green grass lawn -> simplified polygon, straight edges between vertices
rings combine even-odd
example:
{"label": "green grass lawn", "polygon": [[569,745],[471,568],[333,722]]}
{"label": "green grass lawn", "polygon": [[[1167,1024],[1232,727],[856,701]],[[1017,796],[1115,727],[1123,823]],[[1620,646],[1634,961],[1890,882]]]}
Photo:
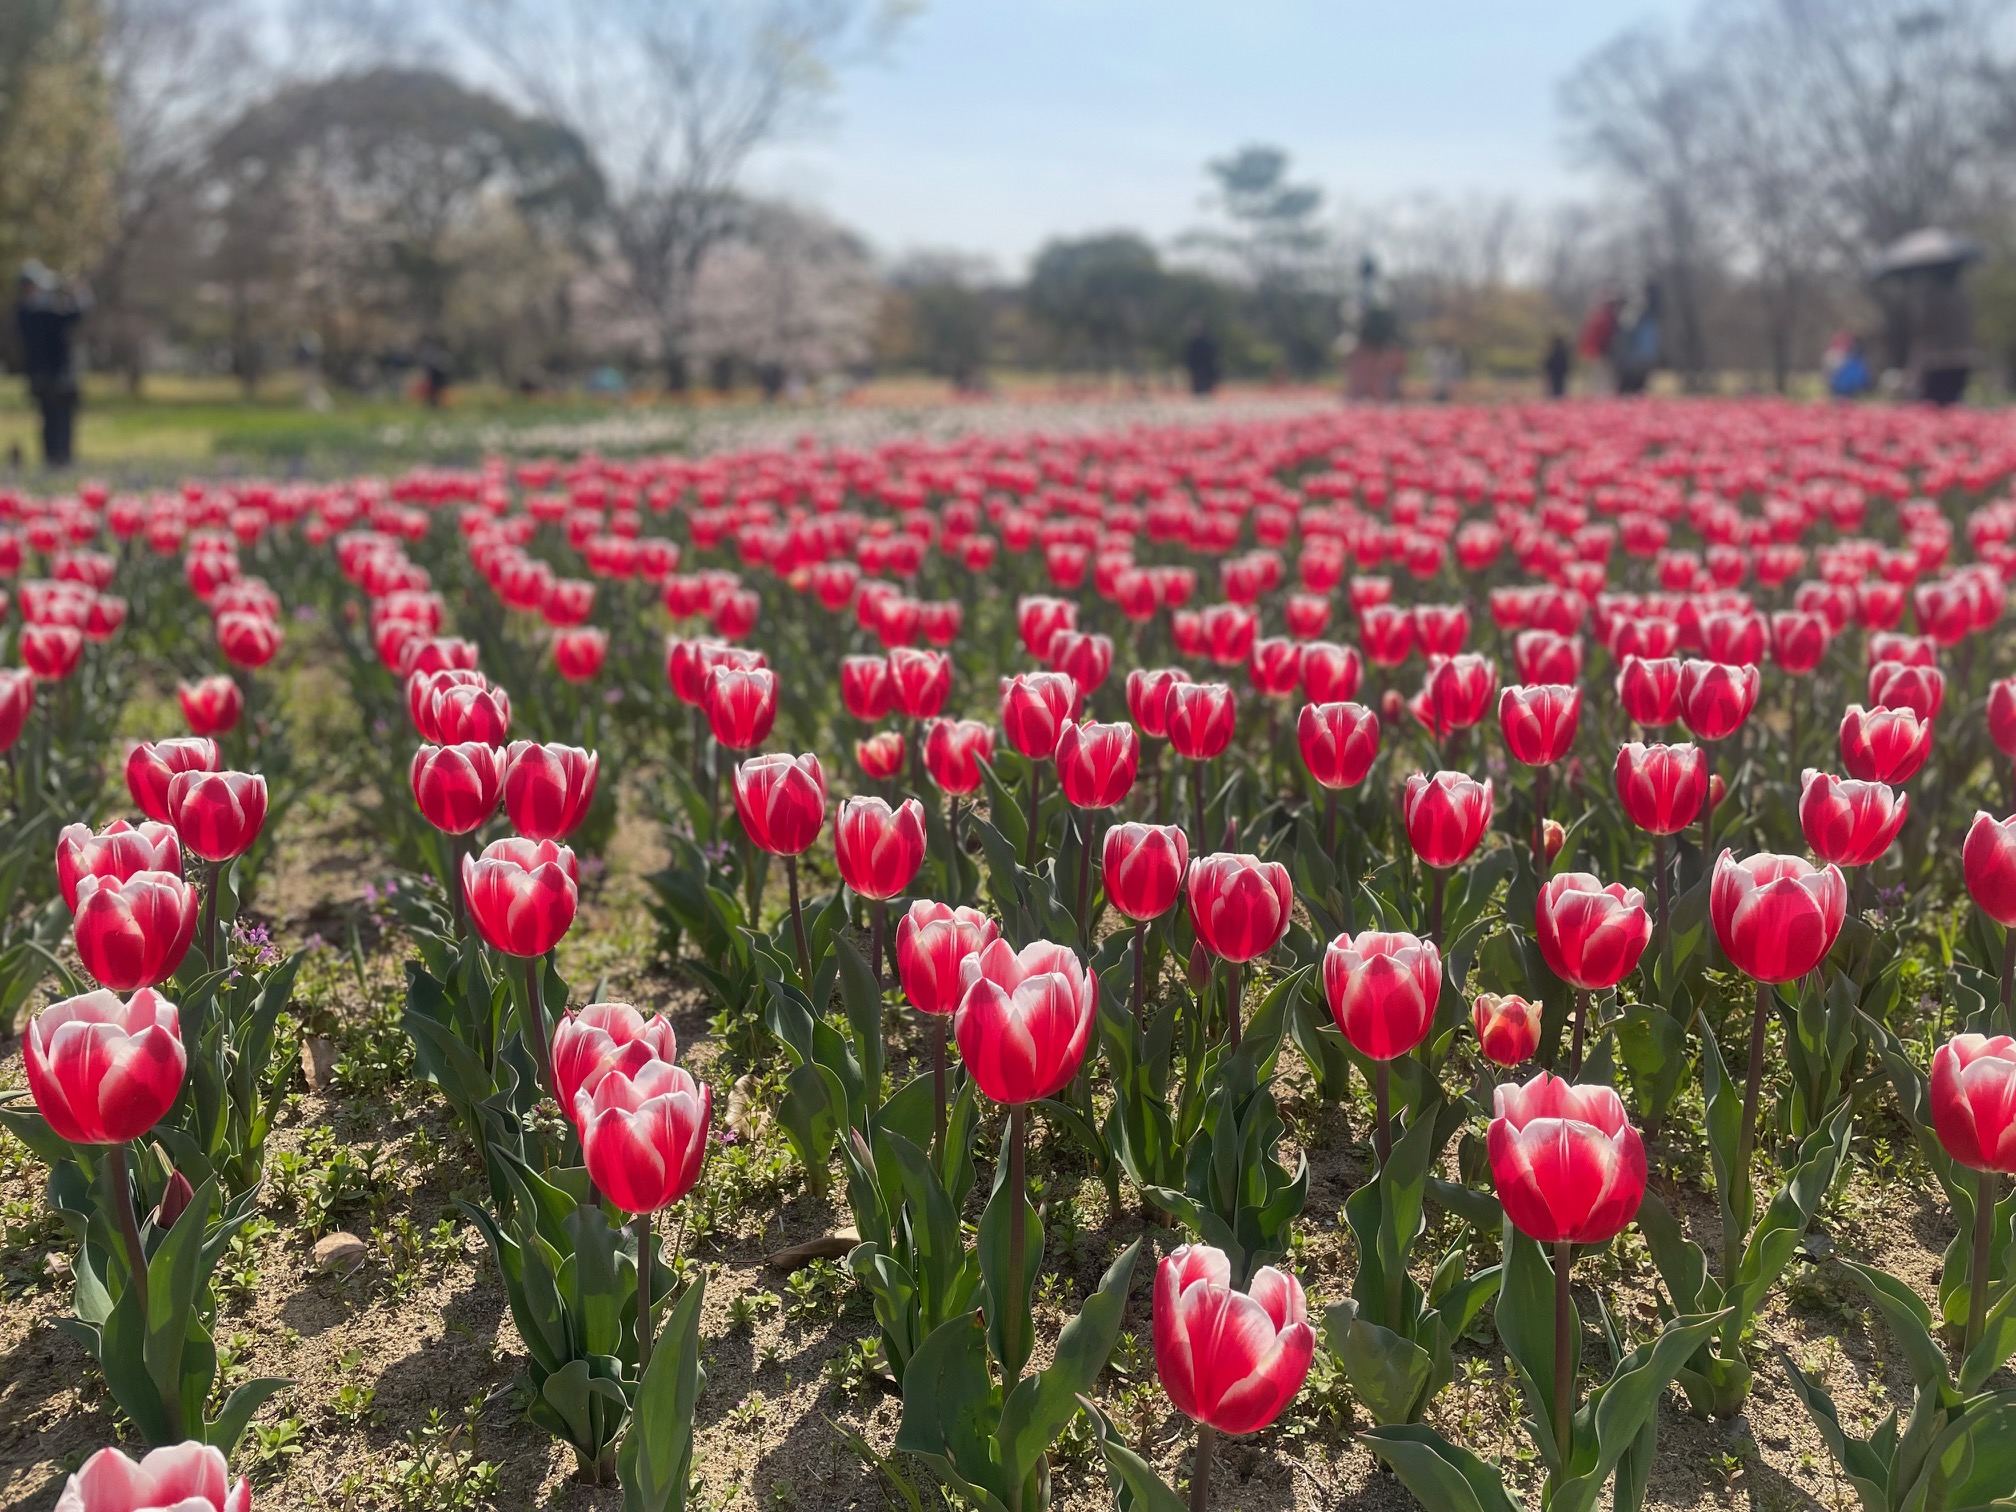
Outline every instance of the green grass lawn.
{"label": "green grass lawn", "polygon": [[[89,379],[76,442],[80,468],[136,477],[171,478],[184,468],[209,471],[234,461],[254,469],[327,472],[354,465],[423,459],[468,460],[480,455],[497,428],[579,423],[642,411],[676,414],[664,401],[585,400],[579,396],[525,399],[500,388],[474,385],[454,390],[449,405],[434,413],[404,398],[367,398],[335,393],[326,409],[309,408],[295,379],[278,379],[247,399],[230,379],[152,378],[137,398],[112,378]],[[17,448],[31,473],[39,464],[39,419],[18,377],[0,377],[0,460]]]}

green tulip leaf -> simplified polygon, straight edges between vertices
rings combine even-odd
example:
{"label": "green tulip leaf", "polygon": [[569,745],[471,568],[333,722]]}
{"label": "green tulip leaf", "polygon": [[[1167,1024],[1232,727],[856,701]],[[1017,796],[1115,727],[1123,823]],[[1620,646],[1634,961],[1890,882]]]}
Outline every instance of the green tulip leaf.
{"label": "green tulip leaf", "polygon": [[1522,1512],[1520,1505],[1505,1489],[1499,1471],[1476,1456],[1420,1424],[1382,1426],[1358,1435],[1368,1450],[1387,1463],[1423,1507],[1438,1512]]}
{"label": "green tulip leaf", "polygon": [[1051,1444],[1080,1409],[1079,1397],[1091,1391],[1115,1344],[1126,1306],[1128,1285],[1142,1244],[1138,1239],[1113,1262],[1079,1313],[1061,1331],[1052,1363],[1035,1375],[1021,1380],[1006,1397],[995,1437],[998,1458],[1011,1485],[1027,1481]]}
{"label": "green tulip leaf", "polygon": [[634,1407],[618,1455],[618,1472],[623,1491],[623,1512],[684,1512],[690,1475],[695,1407],[705,1383],[698,1328],[705,1287],[704,1278],[693,1283],[664,1320],[636,1392]]}

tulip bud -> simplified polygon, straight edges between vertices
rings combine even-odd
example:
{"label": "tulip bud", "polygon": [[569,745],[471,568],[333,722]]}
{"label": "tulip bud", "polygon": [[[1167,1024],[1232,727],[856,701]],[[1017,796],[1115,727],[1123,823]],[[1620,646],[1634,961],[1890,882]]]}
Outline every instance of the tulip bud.
{"label": "tulip bud", "polygon": [[1742,726],[1754,709],[1762,679],[1755,664],[1728,664],[1691,658],[1681,666],[1680,689],[1680,714],[1690,732],[1698,739],[1714,741],[1726,738]]}
{"label": "tulip bud", "polygon": [[1846,882],[1834,864],[1817,870],[1802,858],[1762,853],[1737,861],[1726,848],[1718,859],[1711,879],[1710,913],[1722,950],[1737,968],[1759,982],[1781,983],[1795,980],[1818,965],[1831,950],[1843,922],[1847,899]]}
{"label": "tulip bud", "polygon": [[231,677],[220,674],[200,679],[195,684],[183,683],[178,685],[178,700],[191,736],[206,737],[228,733],[237,726],[243,712],[243,692]]}
{"label": "tulip bud", "polygon": [[1405,701],[1397,689],[1389,689],[1382,696],[1380,706],[1380,714],[1382,726],[1397,726],[1407,711]]}
{"label": "tulip bud", "polygon": [[1306,768],[1319,784],[1330,789],[1349,788],[1363,781],[1380,747],[1380,724],[1369,709],[1353,702],[1304,704],[1297,717],[1297,741]]}
{"label": "tulip bud", "polygon": [[1248,854],[1219,852],[1196,859],[1187,874],[1186,889],[1193,924],[1200,945],[1219,959],[1237,962],[1250,961],[1272,949],[1285,936],[1291,919],[1293,888],[1285,866]]}
{"label": "tulip bud", "polygon": [[1473,1003],[1473,1024],[1482,1054],[1495,1064],[1513,1068],[1530,1059],[1536,1051],[1541,1030],[1541,1009],[1521,995],[1480,993]]}
{"label": "tulip bud", "polygon": [[1272,1423],[1297,1395],[1305,1381],[1314,1354],[1315,1336],[1306,1319],[1306,1302],[1299,1282],[1270,1266],[1259,1267],[1245,1291],[1233,1289],[1230,1261],[1222,1251],[1197,1243],[1172,1250],[1158,1265],[1153,1306],[1153,1330],[1157,1374],[1173,1406],[1194,1420],[1230,1434],[1254,1433]]}
{"label": "tulip bud", "polygon": [[447,834],[464,834],[479,828],[497,809],[504,780],[504,752],[481,741],[458,745],[423,745],[418,748],[409,769],[409,779],[419,810],[430,825]]}
{"label": "tulip bud", "polygon": [[981,782],[980,763],[993,761],[993,731],[981,722],[967,719],[955,720],[939,718],[926,725],[922,755],[927,774],[942,791],[959,797],[973,792]]}
{"label": "tulip bud", "polygon": [[168,824],[144,821],[136,828],[116,819],[95,835],[85,824],[71,824],[59,832],[56,849],[56,868],[60,891],[69,909],[76,910],[78,885],[84,876],[115,877],[122,882],[145,870],[179,874],[182,868],[180,845],[174,830]]}
{"label": "tulip bud", "polygon": [[1167,738],[1168,689],[1176,683],[1191,681],[1189,674],[1180,668],[1136,669],[1128,672],[1125,688],[1130,718],[1142,735],[1155,738]]}
{"label": "tulip bud", "polygon": [[767,668],[740,668],[720,664],[707,673],[703,706],[714,738],[724,749],[749,750],[761,744],[768,736],[774,724],[779,703],[776,674]]}
{"label": "tulip bud", "polygon": [[1565,842],[1565,826],[1558,820],[1548,818],[1543,821],[1542,828],[1543,848],[1546,859],[1551,863],[1559,854]]}
{"label": "tulip bud", "polygon": [[1461,772],[1439,771],[1431,778],[1416,771],[1408,779],[1403,800],[1404,820],[1410,842],[1418,858],[1427,866],[1447,868],[1459,865],[1475,851],[1489,825],[1493,810],[1492,784],[1488,778],[1481,784]]}
{"label": "tulip bud", "polygon": [[906,756],[906,740],[900,731],[884,730],[855,743],[857,762],[864,774],[874,781],[888,781],[902,770]]}
{"label": "tulip bud", "polygon": [[463,891],[473,925],[485,943],[504,954],[524,958],[541,956],[554,947],[572,925],[578,904],[578,867],[571,849],[553,842],[510,837],[493,842],[479,856],[463,855],[461,873]]}
{"label": "tulip bud", "polygon": [[1341,935],[1331,942],[1322,961],[1322,980],[1327,1001],[1340,1031],[1356,1050],[1370,1059],[1384,1062],[1409,1053],[1425,1039],[1432,1024],[1441,986],[1442,968],[1438,947],[1409,933],[1368,930],[1355,936]]}
{"label": "tulip bud", "polygon": [[1939,1048],[1933,1059],[1929,1090],[1935,1134],[1953,1160],[1976,1171],[2016,1174],[2016,1041],[2005,1035],[1991,1037],[1969,1033],[1960,1035]]}
{"label": "tulip bud", "polygon": [[194,1190],[187,1176],[178,1168],[171,1174],[153,1218],[155,1226],[164,1231],[170,1228],[187,1209],[194,1197]]}
{"label": "tulip bud", "polygon": [[1544,767],[1561,760],[1573,746],[1579,722],[1582,695],[1579,687],[1552,685],[1506,687],[1499,698],[1498,715],[1507,750],[1514,759],[1529,766]]}
{"label": "tulip bud", "polygon": [[1641,891],[1616,882],[1605,886],[1593,874],[1569,872],[1547,879],[1536,898],[1536,935],[1543,959],[1555,974],[1579,989],[1595,991],[1614,987],[1635,969],[1651,934],[1652,926]]}
{"label": "tulip bud", "polygon": [[1047,1098],[1071,1082],[1082,1062],[1097,1014],[1097,978],[1085,970],[1074,950],[1046,940],[1034,941],[1018,952],[998,938],[963,961],[960,974],[964,989],[955,1020],[955,1036],[962,1060],[982,1092],[993,1101],[1014,1107]]}
{"label": "tulip bud", "polygon": [[795,757],[779,753],[760,756],[742,762],[734,770],[734,799],[738,817],[751,843],[768,853],[795,857],[810,846],[824,825],[826,794],[824,774],[816,755],[810,753]]}
{"label": "tulip bud", "polygon": [[10,750],[19,739],[33,706],[35,682],[33,674],[25,669],[0,669],[0,754]]}
{"label": "tulip bud", "polygon": [[596,1190],[623,1211],[638,1214],[656,1212],[677,1202],[696,1185],[704,1162],[711,1115],[711,1087],[669,1061],[653,1058],[632,1072],[610,1067],[592,1086],[576,1092],[571,1113],[581,1133],[583,1157]]}
{"label": "tulip bud", "polygon": [[1904,783],[1920,769],[1930,753],[1934,727],[1909,708],[1849,706],[1838,731],[1842,761],[1851,776],[1866,782]]}
{"label": "tulip bud", "polygon": [[183,848],[202,859],[214,862],[230,861],[250,849],[263,830],[268,804],[267,786],[263,775],[235,772],[207,772],[185,771],[172,778],[167,791],[169,816]]}
{"label": "tulip bud", "polygon": [[841,803],[835,818],[835,849],[838,868],[845,885],[864,898],[883,900],[895,897],[910,885],[923,861],[925,842],[923,806],[912,797],[893,810],[881,797],[856,795]]}
{"label": "tulip bud", "polygon": [[1173,907],[1189,857],[1188,838],[1180,828],[1130,822],[1116,825],[1106,831],[1102,854],[1102,877],[1107,901],[1122,915],[1137,922],[1158,917]]}
{"label": "tulip bud", "polygon": [[501,792],[506,813],[517,832],[533,840],[562,840],[584,821],[594,800],[599,770],[599,755],[574,746],[517,741],[508,748],[502,765]]}
{"label": "tulip bud", "polygon": [[1726,796],[1728,784],[1720,774],[1713,774],[1708,785],[1708,804],[1711,812],[1720,806]]}
{"label": "tulip bud", "polygon": [[921,1012],[946,1016],[956,1011],[964,993],[963,962],[999,939],[999,923],[973,909],[921,899],[914,901],[898,923],[895,940],[899,979],[907,1000]]}
{"label": "tulip bud", "polygon": [[1222,683],[1178,683],[1170,686],[1165,715],[1169,741],[1177,755],[1190,760],[1210,760],[1222,753],[1230,743],[1236,728],[1236,707],[1231,689]]}
{"label": "tulip bud", "polygon": [[1063,725],[1072,718],[1081,699],[1077,682],[1066,673],[1051,671],[1018,674],[1002,681],[1000,702],[1001,730],[1011,748],[1035,761],[1049,760],[1055,750]]}
{"label": "tulip bud", "polygon": [[1212,966],[1212,960],[1201,939],[1195,940],[1185,964],[1186,983],[1194,993],[1201,993],[1209,983]]}
{"label": "tulip bud", "polygon": [[1669,745],[1629,742],[1620,747],[1614,769],[1615,783],[1622,808],[1635,826],[1657,836],[1677,833],[1698,819],[1710,789],[1704,750],[1690,743]]}
{"label": "tulip bud", "polygon": [[1060,785],[1069,803],[1078,809],[1095,810],[1110,808],[1121,802],[1132,788],[1138,768],[1139,738],[1132,724],[1122,723],[1067,723],[1060,732],[1054,754]]}
{"label": "tulip bud", "polygon": [[176,1005],[148,986],[122,1002],[113,990],[102,989],[53,1003],[30,1021],[24,1045],[25,1073],[37,1110],[57,1136],[74,1144],[115,1145],[139,1138],[165,1116],[179,1092],[187,1068]]}
{"label": "tulip bud", "polygon": [[1631,1223],[1643,1199],[1647,1173],[1643,1144],[1614,1089],[1603,1085],[1577,1086],[1542,1072],[1525,1085],[1500,1085],[1495,1091],[1488,1146],[1494,1184],[1508,1220],[1523,1233],[1541,1243],[1606,1243]]}
{"label": "tulip bud", "polygon": [[93,1454],[68,1480],[55,1506],[58,1512],[133,1512],[137,1509],[175,1508],[177,1512],[251,1512],[252,1502],[250,1482],[242,1476],[232,1484],[222,1449],[193,1439],[180,1444],[151,1449],[138,1464],[116,1448],[107,1447]]}
{"label": "tulip bud", "polygon": [[2016,926],[2016,817],[2000,822],[1983,810],[1977,812],[1963,844],[1962,861],[1966,886],[1976,905],[1993,920],[2007,928]]}
{"label": "tulip bud", "polygon": [[1841,779],[1808,768],[1803,775],[1798,817],[1809,846],[1821,860],[1845,866],[1869,865],[1882,856],[1901,829],[1908,812],[1908,799],[1884,784]]}
{"label": "tulip bud", "polygon": [[888,677],[895,710],[907,717],[919,719],[935,717],[942,711],[950,692],[952,664],[947,653],[908,647],[897,647],[890,652],[888,659]]}

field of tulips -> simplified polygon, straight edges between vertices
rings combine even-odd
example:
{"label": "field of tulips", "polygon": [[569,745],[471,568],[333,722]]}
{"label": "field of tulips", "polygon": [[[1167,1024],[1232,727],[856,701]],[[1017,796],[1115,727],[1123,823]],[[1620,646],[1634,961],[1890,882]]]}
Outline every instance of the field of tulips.
{"label": "field of tulips", "polygon": [[2015,1504],[2016,1084],[2016,658],[2003,610],[2016,569],[2016,422],[1995,413],[1679,401],[1320,412],[1108,430],[509,463],[311,484],[188,483],[173,492],[0,495],[0,804],[0,1509],[580,1508],[1381,1509],[1811,1508],[1946,1512]]}

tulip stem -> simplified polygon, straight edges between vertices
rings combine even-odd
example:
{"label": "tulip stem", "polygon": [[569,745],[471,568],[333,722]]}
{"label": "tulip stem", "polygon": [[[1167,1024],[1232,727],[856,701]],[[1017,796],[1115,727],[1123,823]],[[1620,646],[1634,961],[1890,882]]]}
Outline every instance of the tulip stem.
{"label": "tulip stem", "polygon": [[1191,1480],[1189,1503],[1190,1512],[1207,1512],[1210,1500],[1210,1480],[1217,1430],[1209,1423],[1199,1422],[1197,1443]]}
{"label": "tulip stem", "polygon": [[808,944],[803,920],[798,879],[797,855],[784,856],[789,902],[797,959],[802,981],[809,996],[812,989],[812,979]]}
{"label": "tulip stem", "polygon": [[1390,1063],[1383,1059],[1375,1062],[1374,1088],[1376,1120],[1375,1143],[1380,1169],[1388,1163],[1391,1151],[1390,1110]]}
{"label": "tulip stem", "polygon": [[218,969],[219,953],[217,936],[219,911],[218,904],[218,893],[222,867],[220,862],[210,861],[207,865],[205,893],[201,927],[204,953],[209,970],[213,972]]}
{"label": "tulip stem", "polygon": [[113,1144],[106,1149],[107,1178],[111,1187],[116,1216],[127,1252],[132,1274],[130,1283],[134,1290],[144,1331],[147,1320],[149,1289],[147,1260],[140,1235],[126,1148],[125,1144]]}
{"label": "tulip stem", "polygon": [[1447,877],[1446,871],[1439,867],[1431,867],[1431,885],[1428,924],[1428,935],[1431,942],[1440,948],[1443,922],[1444,900]]}
{"label": "tulip stem", "polygon": [[961,841],[962,803],[960,795],[950,794],[949,829],[951,850],[948,883],[955,904],[964,902],[964,886],[962,868],[963,847]]}
{"label": "tulip stem", "polygon": [[1206,763],[1200,760],[1192,763],[1192,788],[1196,830],[1192,848],[1194,853],[1208,849],[1209,843],[1205,830],[1206,822],[1206,800],[1205,793],[1206,775]]}
{"label": "tulip stem", "polygon": [[653,1313],[652,1274],[656,1258],[656,1238],[653,1227],[653,1214],[646,1212],[636,1215],[638,1308],[637,1313],[637,1372],[640,1386],[650,1361],[653,1343]]}
{"label": "tulip stem", "polygon": [[462,874],[462,861],[465,853],[463,838],[459,836],[449,837],[449,848],[447,890],[452,904],[454,936],[458,943],[467,937],[467,903]]}
{"label": "tulip stem", "polygon": [[928,1015],[932,1028],[933,1077],[935,1104],[934,1135],[934,1152],[942,1159],[947,1123],[946,1014],[933,1013]]}
{"label": "tulip stem", "polygon": [[1981,1338],[1985,1322],[1994,1221],[1996,1180],[1994,1171],[1982,1170],[1977,1173],[1971,1266],[1969,1273],[1969,1308],[1962,1350],[1963,1359],[1974,1350]]}
{"label": "tulip stem", "polygon": [[1532,836],[1532,858],[1536,876],[1544,881],[1547,875],[1547,863],[1545,853],[1545,823],[1548,815],[1549,797],[1549,767],[1542,766],[1535,769],[1534,792],[1535,815]]}
{"label": "tulip stem", "polygon": [[1333,861],[1337,858],[1338,844],[1338,806],[1337,789],[1325,786],[1325,852]]}
{"label": "tulip stem", "polygon": [[1578,1077],[1582,1066],[1589,995],[1587,990],[1579,988],[1575,993],[1569,1071],[1571,1080]]}
{"label": "tulip stem", "polygon": [[886,922],[886,902],[881,899],[873,899],[871,903],[871,964],[879,1000],[885,988],[884,965]]}
{"label": "tulip stem", "polygon": [[1758,982],[1752,1019],[1747,1071],[1737,1154],[1731,1178],[1734,1185],[1729,1208],[1735,1219],[1723,1239],[1723,1283],[1726,1290],[1736,1275],[1751,1216],[1750,1206],[1751,1164],[1754,1150],[1758,1105],[1760,1096],[1770,1001],[1774,989],[1769,983]]}
{"label": "tulip stem", "polygon": [[1145,922],[1137,920],[1132,931],[1134,1053],[1137,1068],[1145,1054]]}
{"label": "tulip stem", "polygon": [[1037,836],[1039,825],[1042,760],[1032,758],[1030,767],[1028,812],[1026,819],[1024,854],[1024,866],[1028,869],[1034,869]]}
{"label": "tulip stem", "polygon": [[1009,1133],[1009,1256],[1008,1295],[1002,1323],[1002,1341],[1010,1360],[1016,1361],[1003,1398],[1011,1397],[1021,1378],[1020,1362],[1027,1354],[1023,1338],[1027,1317],[1025,1290],[1026,1202],[1026,1104],[1017,1103],[1010,1106]]}
{"label": "tulip stem", "polygon": [[[525,960],[525,982],[527,998],[528,1027],[534,1035],[539,1057],[540,1071],[548,1094],[559,1107],[558,1087],[554,1067],[551,1039],[544,1010],[541,980],[543,960],[542,956],[527,956]],[[571,1110],[560,1106],[561,1116],[571,1124]]]}
{"label": "tulip stem", "polygon": [[1074,810],[1080,850],[1077,886],[1077,917],[1079,926],[1081,950],[1089,964],[1092,945],[1092,924],[1090,914],[1090,891],[1092,826],[1089,815],[1084,810]]}
{"label": "tulip stem", "polygon": [[1228,1019],[1228,1047],[1236,1055],[1240,1045],[1242,1026],[1242,967],[1239,961],[1228,961],[1227,999],[1226,1004]]}
{"label": "tulip stem", "polygon": [[1564,1477],[1572,1458],[1572,1424],[1575,1386],[1573,1320],[1571,1277],[1574,1260],[1574,1247],[1571,1241],[1561,1240],[1554,1245],[1555,1312],[1554,1421],[1557,1459]]}
{"label": "tulip stem", "polygon": [[1661,938],[1661,947],[1666,966],[1666,978],[1671,981],[1671,941],[1669,925],[1669,890],[1667,836],[1662,833],[1654,836],[1654,864],[1658,930]]}

